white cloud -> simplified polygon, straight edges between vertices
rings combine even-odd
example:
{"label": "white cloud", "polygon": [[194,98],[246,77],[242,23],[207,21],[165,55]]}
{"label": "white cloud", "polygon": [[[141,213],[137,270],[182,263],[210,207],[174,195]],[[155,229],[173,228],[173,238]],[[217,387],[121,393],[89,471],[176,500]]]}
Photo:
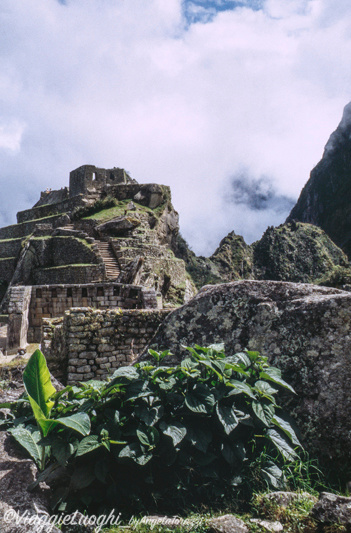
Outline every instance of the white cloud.
{"label": "white cloud", "polygon": [[282,222],[285,216],[270,210],[258,213],[224,202],[228,180],[245,168],[253,181],[267,175],[280,195],[297,197],[313,165],[318,162],[329,135],[340,120],[343,106],[350,100],[351,74],[349,59],[351,52],[351,5],[342,0],[336,5],[329,0],[266,0],[260,10],[252,10],[249,6],[218,12],[216,16],[191,24],[184,17],[181,0],[68,0],[64,6],[55,0],[3,0],[0,6],[0,23],[4,33],[0,47],[0,124],[4,125],[0,132],[1,186],[10,200],[4,216],[29,206],[39,196],[40,188],[66,186],[70,170],[86,162],[106,167],[123,165],[140,181],[156,181],[171,185],[175,207],[180,211],[182,231],[197,252],[210,253],[225,234],[233,229],[251,240],[259,237],[267,225]]}

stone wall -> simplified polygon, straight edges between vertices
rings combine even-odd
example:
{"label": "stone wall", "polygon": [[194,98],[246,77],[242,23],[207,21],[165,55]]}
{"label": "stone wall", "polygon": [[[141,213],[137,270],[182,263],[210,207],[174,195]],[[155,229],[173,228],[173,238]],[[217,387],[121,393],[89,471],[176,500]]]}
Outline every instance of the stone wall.
{"label": "stone wall", "polygon": [[41,285],[60,284],[64,280],[69,284],[86,284],[94,281],[99,282],[105,280],[105,268],[103,264],[96,265],[86,264],[79,265],[66,265],[55,267],[39,268],[34,271],[32,275],[32,281],[34,284]]}
{"label": "stone wall", "polygon": [[97,310],[86,308],[73,308],[66,312],[63,320],[54,324],[49,320],[44,320],[42,348],[48,361],[49,367],[56,377],[69,383],[73,383],[95,378],[102,379],[113,373],[116,368],[132,363],[136,356],[142,352],[150,341],[159,326],[169,312],[165,310],[129,310],[119,309]]}
{"label": "stone wall", "polygon": [[101,192],[106,185],[111,185],[133,181],[125,170],[119,168],[107,169],[98,168],[93,165],[84,165],[70,172],[69,193],[71,198],[79,194],[87,195],[94,192]]}
{"label": "stone wall", "polygon": [[51,223],[53,227],[57,227],[66,223],[68,218],[67,215],[58,214],[40,219],[24,222],[20,224],[16,224],[0,228],[0,239],[12,239],[17,238],[24,237],[33,233],[38,223],[45,223],[43,222]]}
{"label": "stone wall", "polygon": [[157,301],[155,292],[140,286],[111,283],[90,283],[92,284],[74,285],[66,284],[68,285],[33,286],[31,289],[31,301],[29,311],[29,321],[28,342],[40,342],[41,338],[41,328],[43,319],[63,316],[64,312],[73,307],[92,307],[100,309],[118,308],[131,309],[144,309],[157,308]]}
{"label": "stone wall", "polygon": [[10,282],[12,278],[15,269],[17,257],[11,257],[9,258],[1,258],[0,261],[0,281]]}
{"label": "stone wall", "polygon": [[0,240],[0,259],[3,258],[17,258],[21,250],[21,245],[22,241],[21,237],[16,239],[10,239]]}
{"label": "stone wall", "polygon": [[54,204],[49,204],[36,206],[31,209],[21,211],[17,213],[17,222],[20,223],[44,218],[62,213],[70,212],[76,208],[84,205],[83,195],[78,195],[78,196],[64,200]]}

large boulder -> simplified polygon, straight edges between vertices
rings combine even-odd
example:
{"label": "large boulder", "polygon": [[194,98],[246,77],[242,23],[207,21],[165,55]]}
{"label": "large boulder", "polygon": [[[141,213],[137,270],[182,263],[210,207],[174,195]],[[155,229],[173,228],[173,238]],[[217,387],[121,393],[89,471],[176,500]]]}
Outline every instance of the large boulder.
{"label": "large boulder", "polygon": [[266,281],[239,281],[226,284],[205,287],[187,304],[171,313],[162,324],[151,344],[153,348],[160,350],[170,348],[176,361],[181,359],[186,352],[183,346],[202,345],[224,342],[228,354],[247,348],[257,350],[268,356],[271,363],[281,369],[286,380],[293,385],[298,395],[283,398],[285,406],[298,422],[302,440],[307,449],[325,459],[330,459],[344,466],[351,458],[351,297],[350,293],[335,289],[306,284]]}

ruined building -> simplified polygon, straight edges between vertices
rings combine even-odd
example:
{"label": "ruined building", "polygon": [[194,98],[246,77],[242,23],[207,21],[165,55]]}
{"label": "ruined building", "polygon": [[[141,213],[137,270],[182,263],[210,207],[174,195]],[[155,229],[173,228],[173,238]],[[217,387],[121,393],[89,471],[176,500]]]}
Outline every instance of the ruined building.
{"label": "ruined building", "polygon": [[0,229],[0,286],[1,310],[0,325],[7,323],[7,335],[0,348],[10,353],[31,343],[41,342],[43,319],[51,319],[63,316],[68,309],[78,307],[103,309],[160,310],[174,307],[188,300],[195,293],[193,284],[186,272],[183,260],[176,258],[171,249],[178,232],[178,215],[172,205],[169,187],[156,184],[139,184],[121,168],[103,169],[90,165],[84,165],[70,173],[69,187],[56,191],[46,190],[32,209],[17,213],[17,224]]}

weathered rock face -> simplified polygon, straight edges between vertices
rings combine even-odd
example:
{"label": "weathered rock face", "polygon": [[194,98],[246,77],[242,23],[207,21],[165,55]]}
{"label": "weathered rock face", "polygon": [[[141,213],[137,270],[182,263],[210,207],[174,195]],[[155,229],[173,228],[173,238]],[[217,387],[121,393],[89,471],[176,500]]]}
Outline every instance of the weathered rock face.
{"label": "weathered rock face", "polygon": [[295,222],[268,228],[260,240],[252,245],[253,253],[253,260],[255,273],[254,278],[260,279],[309,283],[307,282],[317,282],[324,277],[330,278],[338,266],[343,268],[343,278],[347,280],[347,273],[351,277],[351,269],[347,256],[334,243],[323,230],[310,224]]}
{"label": "weathered rock face", "polygon": [[188,270],[198,289],[207,284],[213,284],[242,279],[243,278],[253,278],[253,271],[252,250],[250,246],[246,244],[242,236],[236,235],[234,230],[224,237],[212,256],[207,258],[201,256],[197,257],[188,247],[182,236],[178,238],[175,247],[175,252],[177,256],[183,259],[186,263]]}
{"label": "weathered rock face", "polygon": [[228,354],[245,348],[254,349],[268,356],[271,363],[281,369],[286,380],[294,386],[298,396],[284,399],[285,407],[295,418],[302,433],[301,438],[307,449],[325,459],[339,460],[344,471],[351,458],[351,397],[349,393],[351,384],[351,293],[312,285],[263,281],[240,281],[221,285],[204,287],[193,300],[170,314],[161,326],[151,344],[156,349],[171,349],[175,359],[179,359],[186,353],[182,346],[201,345],[224,342]]}
{"label": "weathered rock face", "polygon": [[351,102],[344,109],[343,117],[337,129],[331,136],[325,148],[322,159],[312,171],[309,180],[303,189],[297,203],[288,217],[287,221],[297,220],[314,224],[320,226],[331,237],[333,241],[345,251],[351,257]]}
{"label": "weathered rock face", "polygon": [[351,498],[325,492],[320,494],[319,500],[312,509],[311,514],[318,522],[333,524],[332,523],[351,525]]}

